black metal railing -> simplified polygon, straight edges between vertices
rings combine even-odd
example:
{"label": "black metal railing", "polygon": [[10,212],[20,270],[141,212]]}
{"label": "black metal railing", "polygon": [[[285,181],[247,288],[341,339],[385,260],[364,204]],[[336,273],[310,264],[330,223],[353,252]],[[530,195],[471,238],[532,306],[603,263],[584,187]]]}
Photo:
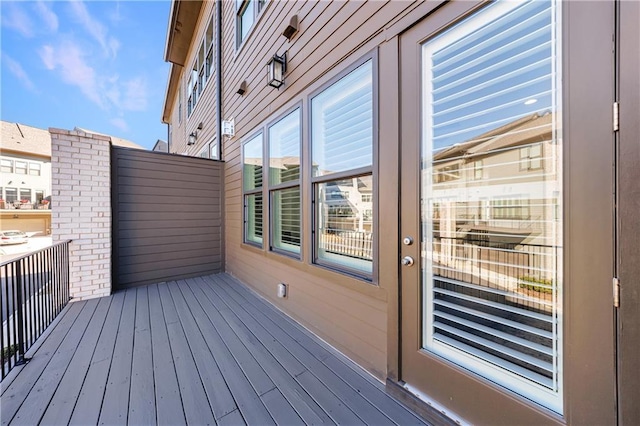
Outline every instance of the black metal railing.
{"label": "black metal railing", "polygon": [[0,294],[0,303],[2,323],[0,330],[0,341],[2,345],[2,351],[0,355],[2,380],[13,367],[28,362],[24,355],[51,323],[69,301],[69,241],[65,241],[0,264],[1,289]]}

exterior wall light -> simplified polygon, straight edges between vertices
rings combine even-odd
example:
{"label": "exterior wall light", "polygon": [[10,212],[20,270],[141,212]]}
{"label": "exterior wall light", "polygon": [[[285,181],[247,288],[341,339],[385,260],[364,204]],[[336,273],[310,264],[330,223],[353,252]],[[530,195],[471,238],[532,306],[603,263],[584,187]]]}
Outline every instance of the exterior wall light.
{"label": "exterior wall light", "polygon": [[196,143],[197,137],[197,131],[196,131],[189,133],[187,145],[193,145]]}
{"label": "exterior wall light", "polygon": [[267,65],[268,75],[268,85],[277,88],[281,87],[285,83],[284,74],[286,71],[286,51],[281,57],[276,54],[270,59]]}

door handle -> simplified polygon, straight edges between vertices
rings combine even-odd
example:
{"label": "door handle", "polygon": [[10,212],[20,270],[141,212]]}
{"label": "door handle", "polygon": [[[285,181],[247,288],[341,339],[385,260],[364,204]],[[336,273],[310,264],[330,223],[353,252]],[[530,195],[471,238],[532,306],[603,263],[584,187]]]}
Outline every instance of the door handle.
{"label": "door handle", "polygon": [[414,263],[414,259],[410,256],[406,256],[401,259],[402,266],[412,266]]}

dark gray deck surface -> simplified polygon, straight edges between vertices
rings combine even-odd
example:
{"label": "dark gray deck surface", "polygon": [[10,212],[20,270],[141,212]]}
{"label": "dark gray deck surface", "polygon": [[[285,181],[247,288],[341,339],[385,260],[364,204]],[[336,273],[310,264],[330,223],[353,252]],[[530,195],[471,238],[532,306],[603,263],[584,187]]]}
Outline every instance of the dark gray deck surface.
{"label": "dark gray deck surface", "polygon": [[383,385],[227,274],[209,276],[131,289],[104,298],[72,303],[66,308],[35,349],[31,362],[14,370],[1,384],[0,413],[2,424],[131,424],[135,425],[164,424],[168,425],[189,424],[255,425],[286,424],[424,424],[421,420],[385,393]]}

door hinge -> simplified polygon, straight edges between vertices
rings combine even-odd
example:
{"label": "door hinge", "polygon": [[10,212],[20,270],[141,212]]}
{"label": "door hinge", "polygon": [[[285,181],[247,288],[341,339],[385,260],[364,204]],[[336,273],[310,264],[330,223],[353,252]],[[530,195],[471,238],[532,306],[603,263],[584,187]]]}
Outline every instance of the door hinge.
{"label": "door hinge", "polygon": [[613,131],[616,132],[619,130],[619,103],[614,101],[613,106]]}
{"label": "door hinge", "polygon": [[613,303],[614,307],[619,308],[620,304],[620,283],[619,279],[617,277],[613,278]]}

